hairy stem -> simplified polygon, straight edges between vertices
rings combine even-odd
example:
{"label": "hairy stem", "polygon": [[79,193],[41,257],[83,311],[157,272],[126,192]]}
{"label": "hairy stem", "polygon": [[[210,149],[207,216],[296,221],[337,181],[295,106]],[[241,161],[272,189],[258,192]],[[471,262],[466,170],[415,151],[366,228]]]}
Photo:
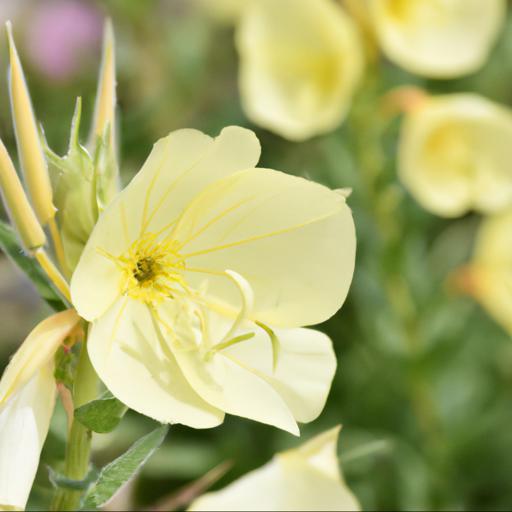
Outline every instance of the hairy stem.
{"label": "hairy stem", "polygon": [[[91,439],[93,433],[75,419],[73,419],[67,442],[64,474],[67,478],[79,481],[85,478],[89,470]],[[76,372],[73,393],[73,402],[75,409],[97,397],[98,379],[89,359],[85,339],[82,345]],[[52,510],[65,511],[78,510],[82,491],[64,488],[59,488],[56,492],[52,504]]]}

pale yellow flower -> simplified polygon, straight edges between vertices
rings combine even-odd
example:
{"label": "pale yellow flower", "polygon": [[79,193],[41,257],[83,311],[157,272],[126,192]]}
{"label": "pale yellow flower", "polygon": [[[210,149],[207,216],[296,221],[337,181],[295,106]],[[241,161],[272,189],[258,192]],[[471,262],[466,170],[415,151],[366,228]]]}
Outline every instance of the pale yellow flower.
{"label": "pale yellow flower", "polygon": [[485,218],[479,230],[475,245],[475,250],[472,262],[463,274],[467,280],[466,287],[470,294],[481,303],[490,314],[512,336],[512,210],[508,208],[506,212]]}
{"label": "pale yellow flower", "polygon": [[356,498],[347,486],[341,473],[337,456],[338,427],[319,435],[298,448],[277,454],[271,461],[262,467],[249,473],[221,490],[204,495],[191,504],[190,511],[309,511],[315,510],[328,511],[360,511],[361,507]]}
{"label": "pale yellow flower", "polygon": [[474,72],[484,64],[502,26],[506,16],[506,0],[368,0],[377,35],[384,52],[389,59],[411,72],[429,77],[450,78]]}
{"label": "pale yellow flower", "polygon": [[472,94],[454,94],[428,98],[406,115],[402,125],[399,146],[399,175],[404,185],[424,208],[442,216],[451,217],[461,215],[472,209],[487,213],[499,210],[512,202],[512,168],[510,164],[512,157],[512,113],[507,109],[479,96]]}
{"label": "pale yellow flower", "polygon": [[25,507],[37,469],[40,455],[48,430],[55,402],[56,386],[53,374],[54,365],[53,357],[58,347],[77,325],[80,319],[74,310],[68,310],[54,315],[41,322],[29,335],[12,358],[4,373],[0,382],[0,509],[21,510]]}
{"label": "pale yellow flower", "polygon": [[363,66],[363,53],[356,25],[340,6],[329,0],[257,0],[250,3],[242,13],[237,31],[237,45],[240,59],[239,82],[242,104],[247,115],[253,122],[291,140],[302,140],[334,129],[341,123],[350,105],[354,91],[361,77]]}
{"label": "pale yellow flower", "polygon": [[298,433],[296,421],[312,421],[323,408],[336,365],[329,338],[318,332],[300,327],[324,321],[340,309],[348,290],[354,268],[355,236],[351,213],[343,196],[320,185],[268,169],[255,168],[260,155],[259,141],[251,131],[229,126],[215,140],[195,130],[177,130],[157,143],[141,171],[101,216],[85,248],[71,282],[72,300],[80,315],[92,323],[88,344],[91,362],[110,391],[131,408],[165,423],[181,423],[199,428],[211,427],[223,422],[224,413],[240,415]]}

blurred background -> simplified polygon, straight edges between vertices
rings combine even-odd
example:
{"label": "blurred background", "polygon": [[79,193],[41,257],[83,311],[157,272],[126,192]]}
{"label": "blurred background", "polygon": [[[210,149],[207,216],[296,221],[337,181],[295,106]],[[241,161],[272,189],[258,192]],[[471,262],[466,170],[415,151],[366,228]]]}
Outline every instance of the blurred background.
{"label": "blurred background", "polygon": [[[241,109],[237,83],[238,60],[234,45],[233,26],[225,14],[192,0],[0,0],[0,134],[12,155],[16,155],[7,94],[7,52],[3,21],[11,19],[35,107],[51,147],[64,154],[76,96],[83,96],[85,129],[92,114],[104,16],[111,16],[116,34],[121,165],[124,183],[140,168],[155,140],[180,127],[194,127],[214,136],[226,125],[236,124],[256,130],[263,148],[261,165],[316,180],[333,188],[352,187],[349,203],[353,209],[358,238],[356,270],[349,298],[339,313],[320,328],[332,337],[340,363],[326,408],[318,420],[301,428],[303,439],[342,422],[339,453],[346,479],[365,509],[392,510],[508,510],[512,502],[512,344],[509,336],[471,299],[458,291],[451,280],[454,270],[469,260],[479,217],[471,213],[457,220],[441,219],[424,211],[401,186],[396,177],[396,149],[400,119],[380,119],[376,107],[382,95],[397,85],[418,85],[433,93],[475,92],[512,107],[512,18],[510,14],[487,64],[475,74],[456,80],[425,80],[409,74],[382,58],[360,84],[347,120],[334,132],[296,144],[250,124]],[[214,485],[218,488],[266,462],[275,452],[298,444],[298,440],[277,429],[228,415],[223,426],[206,431],[173,426],[166,441],[137,478],[123,491],[111,509],[149,507],[227,460],[233,467]],[[0,259],[0,369],[37,321],[49,313],[26,278],[2,255]],[[154,425],[147,418],[130,412],[113,434],[95,435],[94,461],[101,466],[119,454]],[[60,408],[54,418],[29,508],[46,509],[50,493],[46,464],[57,467],[64,454],[65,418]]]}

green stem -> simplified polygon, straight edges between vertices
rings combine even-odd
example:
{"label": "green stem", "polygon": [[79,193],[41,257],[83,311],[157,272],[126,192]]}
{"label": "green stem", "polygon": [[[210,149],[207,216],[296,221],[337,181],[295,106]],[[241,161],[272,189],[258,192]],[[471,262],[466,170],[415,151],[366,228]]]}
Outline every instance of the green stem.
{"label": "green stem", "polygon": [[[89,470],[90,453],[92,432],[74,418],[67,441],[64,474],[67,478],[80,481],[86,477]],[[73,393],[73,402],[75,409],[97,397],[98,379],[89,359],[85,339],[82,345],[76,372]],[[63,488],[59,488],[56,492],[52,504],[52,510],[65,511],[78,510],[82,491]]]}
{"label": "green stem", "polygon": [[[383,140],[387,124],[384,119],[375,114],[375,106],[378,102],[379,94],[379,70],[374,66],[368,70],[366,81],[359,103],[354,106],[350,121],[354,137],[354,143],[363,196],[367,209],[372,216],[381,238],[381,248],[377,256],[381,261],[386,253],[402,244],[403,232],[397,223],[396,212],[399,208],[400,196],[393,195],[396,188],[395,183],[387,181],[383,176],[386,163],[386,156],[383,145]],[[417,323],[419,312],[411,291],[409,284],[400,272],[387,269],[382,276],[381,284],[394,314],[403,329],[406,348],[412,360],[417,357],[422,342]],[[416,374],[410,388],[410,397],[412,408],[424,435],[433,446],[438,446],[440,426],[435,404],[430,393],[429,385],[422,374]]]}

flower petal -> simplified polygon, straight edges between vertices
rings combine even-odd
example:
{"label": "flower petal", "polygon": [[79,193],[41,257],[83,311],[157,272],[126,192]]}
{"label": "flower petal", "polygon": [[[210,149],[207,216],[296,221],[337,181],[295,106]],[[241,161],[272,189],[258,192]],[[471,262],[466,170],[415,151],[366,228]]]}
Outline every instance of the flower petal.
{"label": "flower petal", "polygon": [[357,511],[361,509],[360,505],[341,477],[336,456],[336,445],[339,428],[324,433],[298,448],[279,454],[271,461],[262,467],[245,475],[222,490],[206,494],[193,502],[189,510],[194,511],[249,511],[253,510],[268,511],[306,511],[310,510]]}
{"label": "flower petal", "polygon": [[282,397],[292,412],[295,419],[300,422],[306,423],[315,420],[324,408],[336,369],[336,359],[330,338],[317,330],[299,328],[286,330],[274,330],[279,342],[279,353],[275,370],[273,370],[273,361],[272,346],[268,337],[262,330],[258,331],[255,337],[226,349],[226,353],[247,366],[256,370]]}
{"label": "flower petal", "polygon": [[509,163],[512,157],[510,141],[512,137],[512,112],[482,97],[472,94],[453,94],[426,99],[422,106],[407,115],[401,131],[399,151],[399,172],[401,180],[423,207],[439,215],[450,217],[460,215],[473,208],[487,213],[501,209],[512,201],[512,173]]}
{"label": "flower petal", "polygon": [[202,398],[214,406],[230,414],[236,415],[278,427],[295,435],[299,435],[299,429],[288,406],[273,387],[258,375],[228,356],[220,353],[214,354],[208,362],[198,351],[190,351],[175,349],[174,353],[179,365],[192,387],[199,393]]}
{"label": "flower petal", "polygon": [[224,414],[204,401],[190,386],[183,376],[171,352],[165,349],[165,343],[160,340],[147,306],[127,298],[121,298],[98,320],[93,324],[88,341],[88,350],[91,361],[98,375],[112,393],[129,407],[162,423],[178,423],[197,428],[210,428],[222,423]]}
{"label": "flower petal", "polygon": [[347,110],[363,69],[363,52],[356,25],[340,6],[328,0],[261,0],[249,3],[242,14],[237,33],[237,45],[240,56],[240,66],[239,81],[242,104],[248,116],[256,123],[292,140],[301,140],[333,129],[341,122]]}
{"label": "flower petal", "polygon": [[411,72],[429,77],[450,78],[476,71],[485,61],[493,45],[506,16],[506,4],[504,0],[452,0],[448,2],[434,2],[430,0],[407,0],[399,2],[395,0],[369,0],[377,33],[384,51],[389,58]]}
{"label": "flower petal", "polygon": [[4,372],[0,384],[0,405],[6,402],[12,394],[22,387],[44,366],[52,359],[59,346],[77,325],[80,319],[74,310],[68,310],[56,314],[44,320],[35,327],[14,355]]}
{"label": "flower petal", "polygon": [[131,244],[145,232],[155,233],[166,228],[171,228],[183,209],[194,196],[212,182],[240,170],[255,167],[260,155],[260,146],[254,132],[234,126],[226,128],[214,139],[198,131],[188,129],[175,131],[156,143],[148,159],[138,174],[101,216],[85,248],[71,282],[71,291],[73,303],[81,315],[90,321],[100,316],[119,296],[119,271],[114,262],[103,255],[102,251],[117,256],[125,252]]}
{"label": "flower petal", "polygon": [[255,300],[253,318],[267,324],[278,327],[294,327],[319,323],[333,315],[341,306],[347,294],[353,273],[355,256],[355,233],[351,213],[342,196],[320,185],[276,171],[261,169],[253,169],[234,174],[211,185],[193,201],[184,213],[173,235],[183,246],[181,252],[186,259],[187,281],[199,290],[207,282],[208,294],[215,299],[228,304],[238,311],[238,290],[223,274],[226,269],[237,272],[249,282],[254,292]]}
{"label": "flower petal", "polygon": [[48,430],[55,403],[56,387],[53,375],[53,361],[39,368],[37,372],[13,395],[0,406],[0,510],[24,509],[38,468],[40,455]]}

